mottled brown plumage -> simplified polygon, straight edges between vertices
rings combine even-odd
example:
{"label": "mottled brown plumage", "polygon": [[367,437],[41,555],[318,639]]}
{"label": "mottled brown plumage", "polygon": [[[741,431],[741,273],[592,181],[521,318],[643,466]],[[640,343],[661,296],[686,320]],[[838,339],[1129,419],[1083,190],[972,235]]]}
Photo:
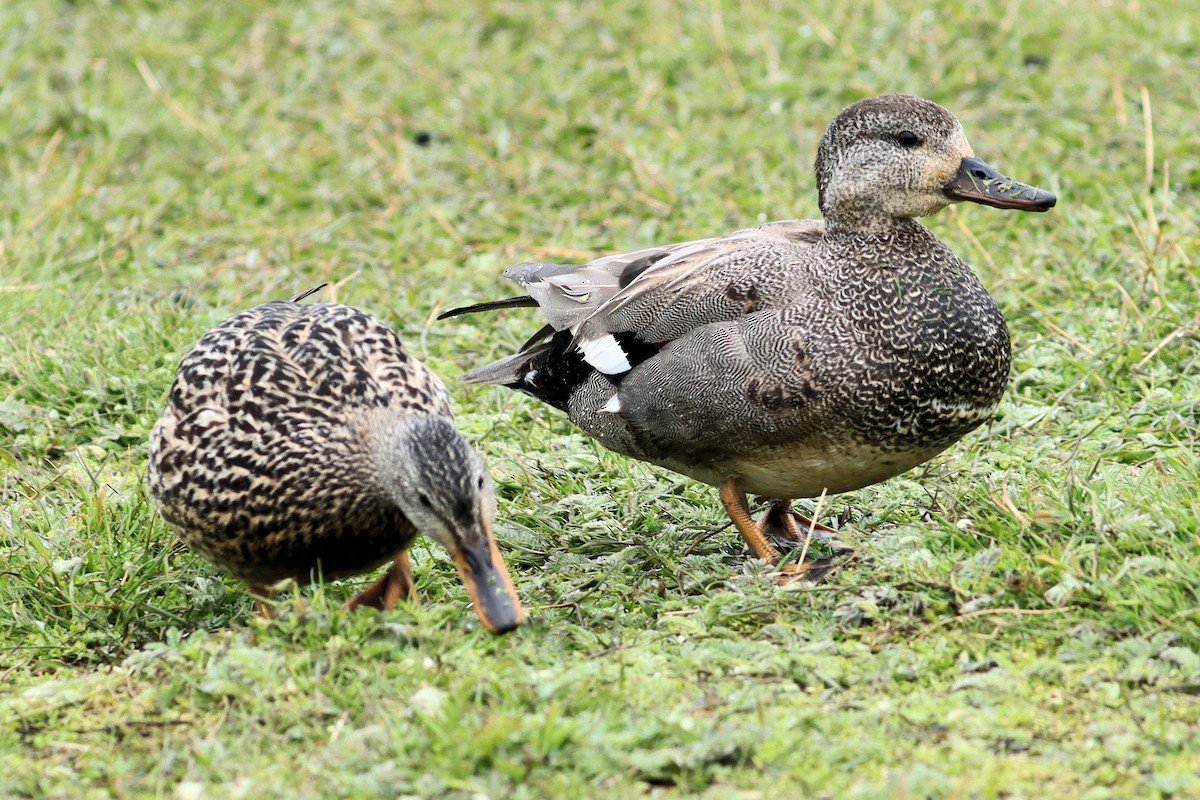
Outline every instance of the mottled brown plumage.
{"label": "mottled brown plumage", "polygon": [[182,360],[164,412],[151,434],[149,482],[164,518],[189,545],[262,596],[268,586],[290,578],[305,582],[318,574],[330,580],[363,573],[390,561],[394,566],[380,582],[351,603],[390,606],[401,596],[415,597],[405,554],[420,529],[451,551],[483,621],[494,631],[510,630],[520,622],[521,608],[491,535],[496,503],[487,466],[454,429],[448,395],[439,378],[406,353],[399,337],[383,322],[346,305],[275,302],[240,312],[207,333]]}
{"label": "mottled brown plumage", "polygon": [[930,459],[993,414],[1008,378],[1010,341],[999,310],[971,270],[914,217],[935,213],[952,202],[967,200],[1000,207],[1043,211],[1054,205],[1054,195],[1008,180],[974,156],[955,116],[930,101],[907,95],[888,95],[854,103],[831,124],[820,142],[815,168],[823,221],[778,222],[721,237],[600,259],[582,267],[525,263],[507,271],[537,302],[549,325],[544,342],[464,375],[466,383],[499,383],[523,391],[566,411],[573,422],[611,449],[721,487],[722,500],[755,554],[775,562],[780,558],[763,533],[799,537],[795,518],[776,503],[761,526],[749,523],[744,491],[784,500],[852,490],[886,479]]}

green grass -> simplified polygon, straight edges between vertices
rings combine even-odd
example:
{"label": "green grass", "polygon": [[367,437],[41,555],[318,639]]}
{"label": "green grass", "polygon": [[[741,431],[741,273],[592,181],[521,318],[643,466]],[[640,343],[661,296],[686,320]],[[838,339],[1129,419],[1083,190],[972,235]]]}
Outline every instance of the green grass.
{"label": "green grass", "polygon": [[[1200,25],[1190,1],[997,3],[974,0],[932,12],[897,2],[566,3],[5,1],[0,14],[0,797],[674,797],[1047,798],[1200,797],[1200,456],[1200,122],[1196,115]],[[851,100],[898,89],[931,97],[959,114],[979,155],[1011,176],[1058,192],[1059,207],[1038,217],[963,207],[928,222],[991,286],[1015,336],[1014,380],[996,421],[923,469],[828,502],[853,550],[825,580],[776,589],[728,528],[714,490],[605,452],[552,412],[504,390],[465,391],[453,376],[519,344],[534,323],[529,313],[433,324],[440,309],[507,293],[499,271],[527,257],[567,259],[710,235],[764,220],[816,214],[811,162],[823,126]],[[423,604],[382,615],[341,611],[361,580],[285,595],[272,622],[257,619],[247,592],[177,543],[147,502],[145,442],[181,354],[208,328],[234,311],[324,282],[326,295],[381,314],[453,386],[461,427],[492,463],[502,501],[498,535],[531,621],[500,640],[483,632],[444,553],[422,542],[413,554]]]}

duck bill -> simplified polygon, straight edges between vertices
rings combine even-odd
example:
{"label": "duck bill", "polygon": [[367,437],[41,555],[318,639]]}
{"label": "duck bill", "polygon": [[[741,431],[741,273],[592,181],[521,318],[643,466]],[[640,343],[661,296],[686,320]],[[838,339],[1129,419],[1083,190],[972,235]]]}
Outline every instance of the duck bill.
{"label": "duck bill", "polygon": [[481,537],[477,544],[464,545],[453,557],[461,579],[466,587],[474,607],[485,627],[492,633],[499,634],[511,631],[521,624],[523,617],[523,609],[506,566],[491,536]]}
{"label": "duck bill", "polygon": [[1056,196],[1050,192],[1015,181],[998,172],[981,159],[970,157],[962,160],[959,170],[953,180],[942,189],[945,195],[954,202],[967,201],[1000,208],[1040,212],[1047,211],[1056,204]]}

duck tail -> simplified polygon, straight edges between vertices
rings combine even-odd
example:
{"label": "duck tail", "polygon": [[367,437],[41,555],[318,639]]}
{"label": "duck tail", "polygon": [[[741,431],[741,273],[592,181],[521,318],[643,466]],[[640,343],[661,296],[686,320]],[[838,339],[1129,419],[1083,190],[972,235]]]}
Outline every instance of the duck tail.
{"label": "duck tail", "polygon": [[489,301],[451,309],[440,314],[436,319],[441,320],[467,314],[521,307],[537,307],[537,302],[529,296],[519,296],[493,301]]}
{"label": "duck tail", "polygon": [[287,302],[294,303],[300,302],[323,289],[329,285],[329,282],[323,282],[318,285],[304,291],[290,298]]}
{"label": "duck tail", "polygon": [[520,389],[526,377],[533,369],[533,362],[543,355],[545,346],[508,356],[472,370],[462,375],[460,379],[465,385],[502,385]]}
{"label": "duck tail", "polygon": [[571,333],[559,330],[548,340],[517,353],[477,368],[461,376],[463,383],[471,385],[501,385],[530,395],[560,410],[566,410],[572,393],[594,373],[577,348],[573,346]]}

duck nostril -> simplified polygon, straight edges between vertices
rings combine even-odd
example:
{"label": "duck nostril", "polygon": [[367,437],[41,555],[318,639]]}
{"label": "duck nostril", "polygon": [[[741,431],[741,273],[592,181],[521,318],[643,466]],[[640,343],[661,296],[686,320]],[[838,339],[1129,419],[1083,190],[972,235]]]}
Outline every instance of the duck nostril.
{"label": "duck nostril", "polygon": [[983,170],[977,169],[972,171],[973,177],[980,179],[985,179],[989,176]]}

